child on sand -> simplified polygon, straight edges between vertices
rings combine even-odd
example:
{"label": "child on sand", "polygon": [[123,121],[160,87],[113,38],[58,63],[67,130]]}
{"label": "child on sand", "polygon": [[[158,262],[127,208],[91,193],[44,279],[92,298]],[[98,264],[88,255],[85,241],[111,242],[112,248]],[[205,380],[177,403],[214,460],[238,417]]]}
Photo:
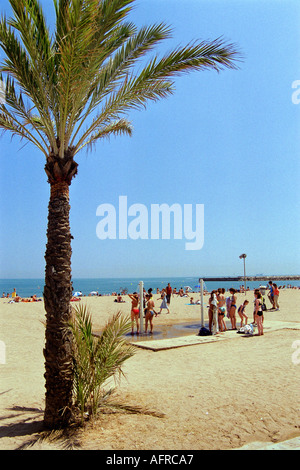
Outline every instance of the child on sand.
{"label": "child on sand", "polygon": [[245,325],[247,324],[248,318],[245,313],[245,309],[249,302],[248,300],[245,300],[242,305],[238,308],[238,313],[241,319],[241,323],[240,327],[243,327],[243,321],[245,318]]}
{"label": "child on sand", "polygon": [[261,294],[262,293],[258,292],[254,294],[255,296],[255,303],[254,301],[255,309],[254,311],[255,315],[255,321],[257,325],[258,331],[258,336],[263,335],[263,315],[261,298]]}

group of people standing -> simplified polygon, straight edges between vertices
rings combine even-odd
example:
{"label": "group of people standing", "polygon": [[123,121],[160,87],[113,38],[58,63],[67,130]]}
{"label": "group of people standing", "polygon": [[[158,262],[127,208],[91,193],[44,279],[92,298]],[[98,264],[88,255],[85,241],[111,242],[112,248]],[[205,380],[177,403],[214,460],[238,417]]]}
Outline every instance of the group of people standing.
{"label": "group of people standing", "polygon": [[[143,305],[145,321],[145,333],[147,334],[149,324],[150,328],[150,333],[153,333],[153,317],[156,316],[162,312],[162,309],[167,309],[167,313],[170,313],[169,307],[172,293],[172,288],[169,282],[166,288],[162,289],[161,296],[162,301],[160,307],[160,311],[156,312],[154,308],[155,307],[152,292],[152,288],[149,288],[147,294],[144,288]],[[137,334],[141,333],[140,332],[140,309],[138,306],[140,301],[139,296],[135,291],[133,294],[129,294],[131,301],[131,334],[134,334],[134,324],[136,324]]]}
{"label": "group of people standing", "polygon": [[269,292],[268,297],[272,305],[272,308],[276,310],[279,310],[278,297],[279,299],[279,289],[276,283],[274,283],[271,281],[269,281]]}
{"label": "group of people standing", "polygon": [[[208,313],[209,321],[209,329],[212,334],[217,334],[228,330],[225,323],[225,314],[227,311],[227,316],[230,320],[232,330],[237,330],[236,317],[236,312],[240,316],[241,322],[240,326],[241,328],[248,323],[248,317],[245,312],[246,308],[250,301],[246,300],[237,308],[237,301],[236,290],[233,288],[229,288],[230,296],[225,298],[225,288],[220,288],[217,290],[212,290],[209,300],[209,309]],[[254,289],[254,299],[253,322],[252,324],[257,326],[259,336],[263,335],[263,319],[264,321],[263,313],[265,306],[260,289]]]}
{"label": "group of people standing", "polygon": [[[212,290],[209,300],[209,308],[208,312],[209,324],[209,331],[214,334],[218,334],[220,330],[221,331],[225,331],[227,330],[225,322],[225,317],[226,307],[227,305],[227,314],[229,306],[229,313],[232,303],[232,307],[236,307],[233,302],[230,301],[230,305],[226,302],[225,293],[225,288],[220,288],[217,290]],[[233,326],[233,320],[232,323]]]}
{"label": "group of people standing", "polygon": [[[237,308],[237,290],[233,288],[229,289],[230,296],[225,297],[225,288],[220,288],[211,292],[209,299],[209,308],[208,312],[209,326],[209,330],[212,334],[216,334],[227,331],[225,320],[225,315],[229,318],[232,330],[237,330],[237,321],[236,314],[238,313],[241,321],[240,328],[248,324],[248,317],[246,314],[246,308],[250,301],[246,300]],[[144,289],[143,304],[143,312],[145,320],[145,332],[146,334],[150,325],[150,333],[153,333],[153,318],[159,314],[165,309],[170,313],[170,304],[172,292],[172,288],[169,283],[161,292],[161,299],[160,310],[158,313],[155,309],[154,301],[151,287],[147,293]],[[258,329],[258,336],[263,335],[263,312],[266,308],[264,302],[260,289],[254,289],[254,301],[253,320],[252,324],[256,325]],[[136,324],[137,335],[140,333],[140,310],[139,305],[140,301],[138,293],[134,292],[133,294],[129,294],[131,301],[131,324],[132,334],[134,334],[134,324]],[[268,295],[273,309],[279,309],[278,301],[279,291],[276,285],[269,281],[269,293]]]}

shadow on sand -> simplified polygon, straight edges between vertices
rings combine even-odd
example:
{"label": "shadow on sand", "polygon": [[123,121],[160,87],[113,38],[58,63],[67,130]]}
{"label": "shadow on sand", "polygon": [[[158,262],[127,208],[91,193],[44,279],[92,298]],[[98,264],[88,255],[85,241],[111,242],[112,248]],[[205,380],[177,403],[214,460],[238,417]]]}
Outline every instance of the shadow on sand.
{"label": "shadow on sand", "polygon": [[38,408],[34,408],[18,406],[14,406],[6,411],[14,412],[6,415],[1,418],[2,421],[9,420],[14,420],[8,424],[0,426],[0,438],[9,437],[22,437],[27,436],[27,442],[34,436],[44,430],[43,417],[43,410]]}

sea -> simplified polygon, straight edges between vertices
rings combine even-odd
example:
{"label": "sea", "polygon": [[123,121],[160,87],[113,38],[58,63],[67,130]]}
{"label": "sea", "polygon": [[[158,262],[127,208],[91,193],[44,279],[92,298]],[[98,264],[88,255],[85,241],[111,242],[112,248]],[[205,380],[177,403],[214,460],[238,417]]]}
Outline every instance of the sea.
{"label": "sea", "polygon": [[[73,287],[73,294],[80,293],[84,296],[97,293],[103,295],[111,295],[113,292],[120,293],[125,290],[128,293],[139,292],[139,282],[143,281],[145,290],[152,288],[155,294],[157,288],[160,290],[170,284],[172,288],[176,287],[177,289],[189,287],[195,292],[200,291],[199,277],[150,277],[148,278],[80,278],[76,278],[72,279]],[[21,297],[29,297],[35,294],[39,297],[43,297],[44,282],[44,278],[38,279],[0,279],[0,295],[5,294],[11,294],[15,287],[17,294]],[[239,281],[204,281],[204,288],[208,291],[222,287],[227,290],[231,287],[239,289],[243,282]],[[276,283],[280,286],[295,286],[300,287],[300,280],[281,280]],[[265,281],[247,281],[246,284],[251,290],[262,285],[267,285],[267,280]]]}

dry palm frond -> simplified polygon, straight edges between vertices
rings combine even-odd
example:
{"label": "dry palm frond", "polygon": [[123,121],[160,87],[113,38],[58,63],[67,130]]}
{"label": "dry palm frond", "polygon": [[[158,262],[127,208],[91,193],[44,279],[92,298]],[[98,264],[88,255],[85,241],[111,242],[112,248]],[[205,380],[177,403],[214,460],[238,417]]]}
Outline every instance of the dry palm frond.
{"label": "dry palm frond", "polygon": [[48,430],[40,432],[38,435],[27,441],[17,448],[20,450],[24,450],[32,448],[34,446],[44,445],[48,446],[48,445],[52,446],[56,449],[69,450],[75,450],[81,448],[80,435],[80,430],[78,426],[72,426],[62,429],[54,430],[50,431]]}
{"label": "dry palm frond", "polygon": [[142,406],[134,405],[112,401],[109,401],[106,405],[106,407],[110,410],[112,410],[124,412],[131,414],[139,414],[151,416],[159,418],[163,418],[166,416],[165,413],[160,412],[155,410],[151,410],[146,407]]}

